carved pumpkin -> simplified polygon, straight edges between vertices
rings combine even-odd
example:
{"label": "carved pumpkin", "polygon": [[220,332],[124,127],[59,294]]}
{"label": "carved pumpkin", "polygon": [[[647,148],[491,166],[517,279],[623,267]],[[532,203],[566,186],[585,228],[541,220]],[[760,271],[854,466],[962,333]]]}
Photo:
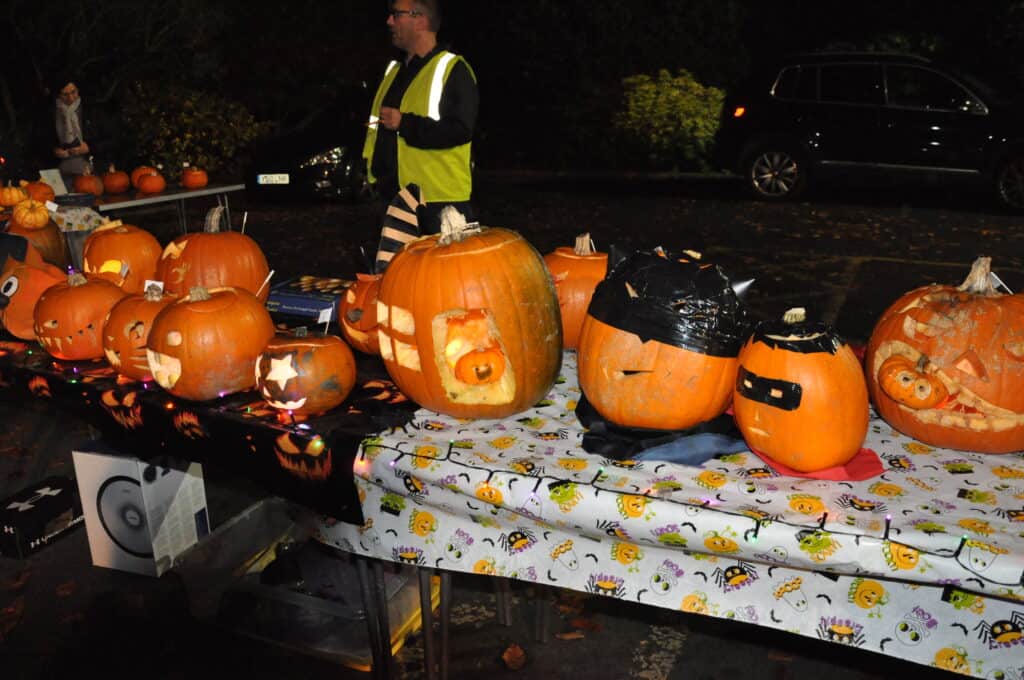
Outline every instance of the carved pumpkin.
{"label": "carved pumpkin", "polygon": [[378,297],[382,275],[374,274],[356,273],[356,280],[346,291],[339,301],[338,319],[344,337],[354,349],[369,354],[380,354],[378,334],[377,311]]}
{"label": "carved pumpkin", "polygon": [[199,168],[186,165],[183,169],[181,177],[181,184],[184,188],[191,189],[199,189],[208,185],[208,176],[206,171]]}
{"label": "carved pumpkin", "polygon": [[332,469],[332,450],[318,434],[308,438],[292,432],[284,432],[275,439],[274,450],[280,467],[300,479],[320,480],[329,479]]}
{"label": "carved pumpkin", "polygon": [[33,311],[40,296],[50,287],[65,281],[65,274],[59,269],[43,262],[37,251],[22,237],[2,233],[3,239],[19,239],[24,247],[22,253],[7,257],[0,278],[0,324],[16,337],[23,340],[35,340]]}
{"label": "carved pumpkin", "polygon": [[44,203],[55,199],[55,193],[53,188],[47,183],[40,180],[31,182],[21,179],[20,186],[25,192],[28,198]]}
{"label": "carved pumpkin", "polygon": [[8,233],[26,238],[44,261],[62,269],[66,268],[68,264],[68,253],[65,240],[56,224],[51,219],[43,228],[33,229],[27,229],[12,223],[8,227]]}
{"label": "carved pumpkin", "polygon": [[97,197],[103,195],[104,191],[104,186],[103,181],[99,177],[88,172],[75,176],[72,183],[73,191],[80,193],[90,193]]}
{"label": "carved pumpkin", "polygon": [[105,192],[109,194],[118,194],[126,192],[131,186],[131,181],[129,175],[124,171],[117,170],[112,163],[109,167],[108,172],[103,175],[102,180]]}
{"label": "carved pumpkin", "polygon": [[809,472],[845,464],[857,454],[863,443],[869,420],[868,396],[861,365],[852,350],[826,324],[805,322],[803,308],[787,312],[782,322],[775,321],[761,322],[739,353],[739,367],[733,403],[735,421],[747,442],[754,450],[795,470]]}
{"label": "carved pumpkin", "polygon": [[541,399],[552,385],[560,368],[562,344],[557,297],[541,257],[521,235],[510,230],[467,225],[457,210],[446,208],[442,213],[442,232],[409,243],[393,258],[381,282],[377,315],[381,356],[392,379],[406,396],[428,409],[460,418],[499,418],[523,411]]}
{"label": "carved pumpkin", "polygon": [[79,273],[68,275],[66,281],[50,287],[40,296],[33,313],[35,336],[50,355],[58,359],[73,361],[103,358],[102,330],[104,321],[111,308],[126,294],[120,288],[103,279],[89,278]]}
{"label": "carved pumpkin", "polygon": [[140,174],[136,185],[139,192],[145,194],[153,194],[163,192],[166,188],[166,180],[160,173],[156,172]]}
{"label": "carved pumpkin", "polygon": [[146,280],[156,280],[157,267],[162,251],[159,241],[150,233],[134,225],[124,224],[117,220],[102,225],[91,232],[85,241],[82,266],[85,272],[111,281],[130,294],[142,293]]}
{"label": "carved pumpkin", "polygon": [[722,414],[729,407],[736,376],[738,350],[748,334],[748,313],[736,295],[726,275],[716,266],[702,265],[683,259],[670,259],[662,253],[638,252],[616,263],[597,287],[582,328],[578,351],[580,386],[590,404],[605,419],[620,426],[664,430],[686,429]]}
{"label": "carved pumpkin", "polygon": [[0,186],[0,207],[9,207],[14,206],[30,197],[22,187],[13,185],[10,181],[6,186]]}
{"label": "carved pumpkin", "polygon": [[559,302],[563,331],[563,346],[568,349],[577,349],[581,329],[596,285],[604,278],[607,272],[607,253],[596,252],[589,232],[578,236],[574,247],[560,247],[545,256],[544,261],[553,279]]}
{"label": "carved pumpkin", "polygon": [[185,295],[193,286],[201,286],[209,289],[220,287],[237,287],[254,294],[259,290],[259,299],[265,302],[269,294],[269,286],[264,285],[270,270],[263,252],[254,240],[240,232],[220,231],[220,220],[224,208],[217,206],[208,213],[203,232],[185,234],[174,239],[163,251],[157,270],[157,278],[164,281],[166,292],[177,295]]}
{"label": "carved pumpkin", "polygon": [[163,295],[158,286],[152,285],[143,295],[129,295],[115,304],[104,321],[102,340],[104,353],[109,363],[118,373],[134,380],[143,381],[154,380],[149,368],[147,357],[146,345],[153,322],[158,313],[174,301],[173,297]]}
{"label": "carved pumpkin", "polygon": [[989,280],[990,258],[978,258],[964,283],[958,287],[935,284],[905,293],[882,314],[873,331],[865,354],[865,369],[870,396],[880,415],[895,429],[922,442],[941,447],[990,453],[1004,453],[1024,450],[1024,295],[1003,295],[996,291]]}
{"label": "carved pumpkin", "polygon": [[246,291],[233,288],[207,290],[196,286],[190,293],[167,307],[157,315],[153,322],[147,343],[147,358],[151,374],[161,387],[178,397],[199,401],[211,399],[253,387],[255,383],[255,364],[257,358],[274,334],[274,325],[263,303]]}
{"label": "carved pumpkin", "polygon": [[20,202],[13,207],[10,222],[11,225],[27,230],[41,229],[46,226],[50,219],[49,212],[43,202],[29,199]]}
{"label": "carved pumpkin", "polygon": [[160,172],[155,167],[147,165],[142,165],[135,168],[131,173],[130,178],[131,186],[137,189],[139,188],[139,180],[144,175],[153,174],[157,174]]}
{"label": "carved pumpkin", "polygon": [[356,367],[352,350],[337,336],[313,336],[301,332],[291,336],[274,336],[256,361],[257,389],[272,407],[301,414],[317,415],[336,407],[344,401],[355,385]]}

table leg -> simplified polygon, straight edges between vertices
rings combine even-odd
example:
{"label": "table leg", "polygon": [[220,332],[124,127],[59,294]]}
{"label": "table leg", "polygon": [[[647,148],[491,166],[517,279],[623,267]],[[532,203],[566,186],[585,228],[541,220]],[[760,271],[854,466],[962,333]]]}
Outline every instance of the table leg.
{"label": "table leg", "polygon": [[392,652],[391,634],[389,621],[387,593],[382,564],[380,560],[373,560],[372,566],[373,574],[373,584],[379,612],[379,620],[383,665],[386,675],[383,677],[390,678],[396,677]]}
{"label": "table leg", "polygon": [[432,585],[433,569],[422,567],[417,569],[417,573],[419,580],[419,587],[421,610],[424,655],[425,677],[429,680],[436,680],[434,622],[431,593]]}
{"label": "table leg", "polygon": [[535,638],[537,642],[543,644],[547,642],[550,617],[550,611],[548,599],[548,592],[547,588],[538,584],[534,586],[535,592]]}
{"label": "table leg", "polygon": [[372,661],[372,673],[375,680],[388,680],[390,673],[390,645],[385,653],[381,638],[381,624],[378,600],[374,583],[375,579],[371,577],[367,558],[360,556],[356,556],[357,570],[360,582],[363,604],[365,610]]}
{"label": "table leg", "polygon": [[185,206],[185,200],[182,199],[175,202],[178,216],[179,224],[182,234],[188,233],[187,226],[187,218]]}
{"label": "table leg", "polygon": [[448,680],[449,654],[449,638],[450,620],[451,598],[452,594],[451,573],[443,570],[440,577],[440,629],[441,635],[440,654],[440,675],[442,680]]}
{"label": "table leg", "polygon": [[232,226],[230,210],[228,198],[228,194],[221,194],[222,199],[223,197],[224,215],[225,219],[228,225],[229,230],[233,229]]}

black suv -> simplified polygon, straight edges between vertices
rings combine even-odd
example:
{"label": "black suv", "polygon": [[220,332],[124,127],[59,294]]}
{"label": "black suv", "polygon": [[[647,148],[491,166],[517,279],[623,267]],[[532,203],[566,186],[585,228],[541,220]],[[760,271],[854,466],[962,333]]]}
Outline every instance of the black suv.
{"label": "black suv", "polygon": [[748,189],[757,199],[780,200],[796,198],[814,180],[831,170],[866,171],[982,181],[990,185],[1001,205],[1018,212],[1024,209],[1024,107],[1001,96],[989,86],[916,56],[878,53],[821,53],[794,55],[761,72],[726,97],[716,144],[718,166],[741,174]]}

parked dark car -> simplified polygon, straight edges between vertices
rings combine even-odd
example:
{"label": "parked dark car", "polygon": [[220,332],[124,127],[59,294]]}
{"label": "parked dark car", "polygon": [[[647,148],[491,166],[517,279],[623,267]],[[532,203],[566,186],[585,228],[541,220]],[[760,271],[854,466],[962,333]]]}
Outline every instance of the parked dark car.
{"label": "parked dark car", "polygon": [[875,53],[816,53],[790,56],[759,72],[726,97],[715,145],[718,166],[742,175],[747,190],[756,198],[773,201],[793,199],[833,171],[860,172],[923,179],[951,179],[985,183],[1001,205],[1016,212],[1024,211],[1024,106],[976,79],[917,56]]}
{"label": "parked dark car", "polygon": [[366,130],[364,125],[369,109],[369,96],[364,89],[356,88],[344,95],[289,117],[280,123],[271,134],[254,142],[249,149],[250,160],[244,171],[247,196],[255,201],[321,200],[353,201],[368,198],[370,190],[365,181],[365,162],[361,157]]}

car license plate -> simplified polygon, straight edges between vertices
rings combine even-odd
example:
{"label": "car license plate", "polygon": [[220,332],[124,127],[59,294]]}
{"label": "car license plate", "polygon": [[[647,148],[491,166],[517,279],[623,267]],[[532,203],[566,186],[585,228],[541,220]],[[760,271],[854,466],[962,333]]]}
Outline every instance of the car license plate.
{"label": "car license plate", "polygon": [[257,183],[261,185],[285,185],[289,184],[290,178],[288,173],[276,173],[274,174],[261,174],[257,175]]}

